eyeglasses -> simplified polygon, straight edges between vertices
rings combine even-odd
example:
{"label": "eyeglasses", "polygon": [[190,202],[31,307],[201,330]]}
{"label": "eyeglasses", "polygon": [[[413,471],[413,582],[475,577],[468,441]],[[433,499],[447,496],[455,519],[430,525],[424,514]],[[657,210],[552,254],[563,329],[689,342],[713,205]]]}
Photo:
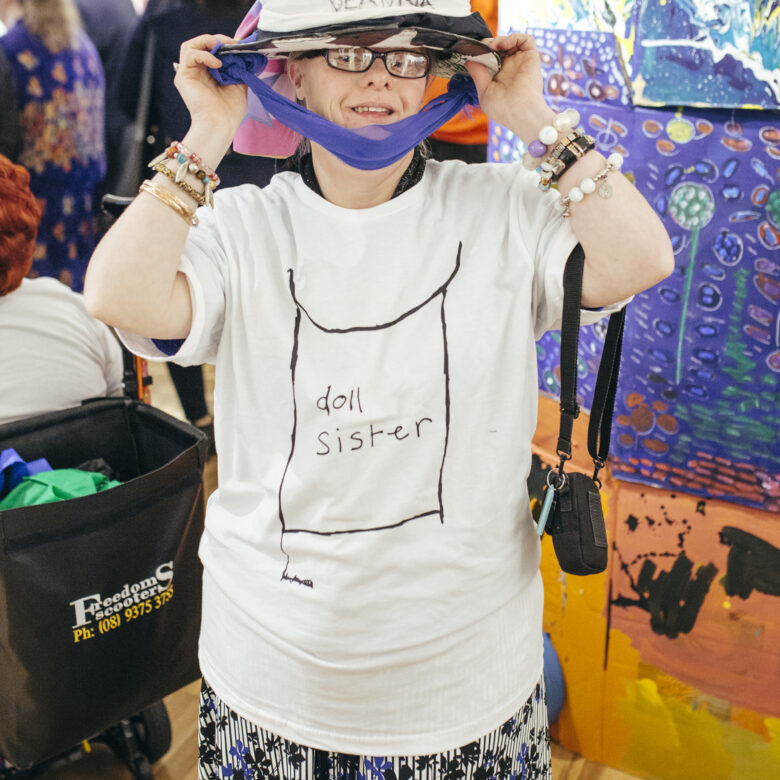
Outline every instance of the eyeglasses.
{"label": "eyeglasses", "polygon": [[420,52],[405,50],[375,51],[367,48],[345,46],[322,50],[318,53],[325,58],[328,65],[335,69],[350,72],[365,72],[371,67],[376,59],[382,59],[389,74],[401,78],[413,79],[425,77],[431,70],[431,59],[429,55]]}

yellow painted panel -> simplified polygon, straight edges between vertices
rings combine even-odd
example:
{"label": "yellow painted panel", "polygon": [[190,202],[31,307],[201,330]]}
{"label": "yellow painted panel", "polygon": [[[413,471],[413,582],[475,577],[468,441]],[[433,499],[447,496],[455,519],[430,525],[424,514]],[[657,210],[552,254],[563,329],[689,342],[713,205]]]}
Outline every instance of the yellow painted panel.
{"label": "yellow painted panel", "polygon": [[617,702],[618,715],[630,731],[631,736],[618,761],[620,768],[636,774],[668,780],[776,780],[780,775],[780,732],[775,725],[771,740],[764,739],[752,732],[722,721],[704,707],[695,708],[661,693],[654,680],[645,678],[636,681],[624,680],[625,696]]}
{"label": "yellow painted panel", "polygon": [[[618,545],[618,554],[611,550],[607,574],[581,578],[561,574],[549,536],[543,540],[542,573],[545,585],[544,629],[550,633],[564,672],[567,700],[553,734],[564,746],[594,760],[638,775],[665,780],[771,780],[780,779],[780,719],[766,716],[780,702],[780,639],[776,597],[755,590],[747,600],[725,595],[722,582],[728,550],[717,534],[726,525],[735,526],[777,545],[780,538],[775,517],[720,502],[710,502],[613,480],[607,473],[604,480],[605,514],[610,542]],[[658,572],[667,570],[681,540],[695,567],[713,562],[718,570],[693,628],[674,637],[655,634],[647,611],[637,607],[607,607],[609,594],[632,593],[626,586],[626,563],[634,570],[648,552],[658,551]],[[540,418],[533,449],[545,462],[553,465],[558,419],[558,404],[540,397]],[[575,457],[570,468],[587,472],[591,466],[585,450],[587,415],[582,414],[575,424]],[[636,516],[644,534],[628,533],[627,510]],[[750,704],[760,704],[759,713]]]}
{"label": "yellow painted panel", "polygon": [[543,542],[543,556],[542,571],[545,584],[545,630],[549,633],[562,667],[566,690],[566,699],[554,735],[562,744],[588,758],[597,759],[601,751],[604,665],[606,622],[602,614],[606,584],[606,574],[586,577],[574,577],[560,572],[550,538],[546,537]]}

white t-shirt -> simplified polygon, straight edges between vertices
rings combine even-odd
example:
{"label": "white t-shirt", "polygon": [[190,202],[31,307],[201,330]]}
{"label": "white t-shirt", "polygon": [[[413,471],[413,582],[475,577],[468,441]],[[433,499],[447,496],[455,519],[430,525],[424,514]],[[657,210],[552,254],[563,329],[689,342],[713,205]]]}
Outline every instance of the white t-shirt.
{"label": "white t-shirt", "polygon": [[[204,676],[228,705],[249,720],[298,743],[329,750],[368,755],[425,754],[460,746],[495,729],[521,706],[542,673],[540,546],[531,517],[526,483],[537,410],[536,338],[560,322],[563,264],[577,240],[553,200],[536,189],[535,177],[519,166],[428,162],[422,181],[391,201],[363,210],[342,209],[314,193],[293,173],[280,174],[263,190],[247,185],[218,193],[214,211],[200,209],[201,225],[190,232],[181,268],[189,278],[194,322],[176,362],[216,364],[215,418],[220,488],[210,497],[201,554],[205,569],[200,661]],[[122,334],[130,349],[153,358],[161,354],[148,340]],[[583,321],[594,321],[600,314],[583,313]]]}
{"label": "white t-shirt", "polygon": [[101,396],[122,394],[123,361],[120,345],[108,327],[88,314],[81,295],[73,292],[65,285],[51,278],[24,279],[18,289],[0,298],[0,423],[79,405],[83,399]]}

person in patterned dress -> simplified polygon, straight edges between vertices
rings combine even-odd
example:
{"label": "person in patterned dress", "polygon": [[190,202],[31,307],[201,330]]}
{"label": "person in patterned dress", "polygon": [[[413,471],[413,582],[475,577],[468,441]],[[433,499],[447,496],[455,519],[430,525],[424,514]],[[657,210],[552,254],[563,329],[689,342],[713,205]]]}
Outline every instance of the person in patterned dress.
{"label": "person in patterned dress", "polygon": [[76,291],[81,291],[87,264],[99,238],[98,231],[96,193],[105,174],[104,117],[105,86],[103,69],[96,49],[82,29],[73,0],[21,0],[18,4],[4,0],[0,6],[5,21],[18,14],[17,20],[0,40],[0,47],[11,69],[16,95],[21,146],[15,161],[28,169],[31,176],[31,189],[44,210],[30,277],[54,277]]}

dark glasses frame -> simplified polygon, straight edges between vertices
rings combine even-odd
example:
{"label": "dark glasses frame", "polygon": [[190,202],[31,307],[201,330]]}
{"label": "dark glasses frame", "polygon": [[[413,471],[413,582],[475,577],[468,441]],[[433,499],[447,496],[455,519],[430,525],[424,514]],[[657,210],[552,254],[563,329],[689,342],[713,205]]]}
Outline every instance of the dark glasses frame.
{"label": "dark glasses frame", "polygon": [[[343,46],[341,47],[324,49],[313,52],[307,52],[308,57],[321,56],[325,58],[326,62],[331,68],[343,72],[362,73],[368,71],[373,65],[376,59],[381,59],[388,73],[396,78],[413,79],[423,78],[430,74],[433,63],[431,56],[423,52],[411,51],[407,49],[399,49],[376,51],[367,47],[353,46]],[[395,54],[412,54],[425,60],[425,67],[423,73],[414,76],[395,73],[390,69],[386,57]],[[345,68],[331,62],[331,57],[336,57],[341,50],[358,50],[370,53],[371,59],[365,67],[360,69]]]}

